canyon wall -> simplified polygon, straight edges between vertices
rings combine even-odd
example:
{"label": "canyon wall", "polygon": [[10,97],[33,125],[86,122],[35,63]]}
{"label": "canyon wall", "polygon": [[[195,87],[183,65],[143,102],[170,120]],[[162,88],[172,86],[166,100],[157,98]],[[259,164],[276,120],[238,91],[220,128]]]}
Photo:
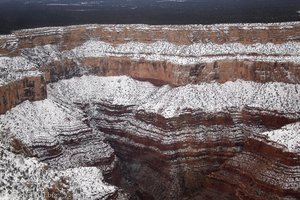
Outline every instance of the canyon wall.
{"label": "canyon wall", "polygon": [[[259,82],[274,82],[295,83],[299,83],[300,79],[300,67],[298,63],[290,62],[275,62],[229,59],[211,62],[206,62],[194,64],[190,64],[182,65],[165,61],[154,61],[140,60],[136,61],[126,57],[107,57],[103,58],[87,58],[81,61],[81,65],[85,67],[89,74],[93,74],[103,76],[114,76],[127,75],[139,80],[149,81],[154,84],[159,85],[169,84],[173,86],[179,86],[189,84],[195,84],[203,82],[216,82],[223,83],[227,81],[245,80]],[[50,66],[57,66],[50,70],[48,81],[53,82],[66,77],[74,76],[74,72],[77,72],[76,76],[80,76],[80,69],[78,68],[74,70],[74,64],[69,64],[51,63]],[[62,62],[65,63],[70,63],[70,59]],[[45,71],[48,69],[45,66]]]}
{"label": "canyon wall", "polygon": [[[7,39],[3,38],[0,44],[5,47],[1,49],[3,53],[11,52],[13,43],[17,41],[17,45],[19,49],[26,48],[32,48],[36,46],[41,46],[49,44],[60,45],[61,50],[69,50],[78,46],[91,39],[95,39],[110,43],[116,44],[125,43],[129,41],[148,43],[158,41],[167,41],[171,43],[178,44],[207,43],[211,42],[219,44],[236,42],[244,44],[261,43],[274,43],[278,44],[290,41],[299,41],[300,28],[298,22],[292,22],[288,23],[258,24],[206,25],[183,25],[179,26],[173,25],[156,26],[140,25],[87,25],[64,27],[31,29],[18,31],[14,31]],[[19,51],[15,49],[16,54]]]}
{"label": "canyon wall", "polygon": [[20,103],[27,100],[34,101],[45,99],[47,95],[46,94],[46,83],[43,76],[38,76],[36,77],[26,77],[15,81],[3,86],[0,86],[0,113],[4,113]]}
{"label": "canyon wall", "polygon": [[[4,143],[12,152],[36,158],[59,171],[75,168],[66,174],[67,178],[80,169],[91,170],[91,174],[101,174],[106,181],[119,187],[114,189],[102,183],[98,187],[103,189],[95,191],[96,197],[106,199],[262,199],[300,199],[300,177],[300,125],[300,55],[300,22],[272,24],[254,24],[167,26],[127,25],[89,25],[32,29],[16,31],[9,35],[0,37],[0,133],[5,132]],[[44,188],[44,196],[55,195],[71,199],[85,198],[70,187],[76,180],[62,178]],[[84,176],[82,170],[77,181]],[[94,166],[101,171],[92,170]]]}
{"label": "canyon wall", "polygon": [[[76,102],[91,118],[91,122],[97,129],[105,134],[105,140],[109,142],[121,162],[121,168],[124,177],[113,183],[125,188],[140,199],[290,199],[299,199],[299,141],[298,130],[300,116],[298,100],[300,96],[298,95],[299,85],[277,83],[229,82],[223,84],[213,83],[208,83],[200,85],[188,85],[175,88],[165,87],[158,88],[123,77],[101,78],[87,76],[53,84],[50,92],[53,98],[69,102]],[[267,136],[274,130],[278,130],[278,137],[283,137],[275,142]],[[287,133],[279,131],[285,124],[292,124]],[[92,102],[86,103],[91,98]]]}
{"label": "canyon wall", "polygon": [[[191,83],[209,82],[216,81],[222,83],[239,79],[260,82],[272,82],[299,83],[300,79],[298,49],[297,43],[300,39],[300,26],[297,22],[292,23],[263,24],[206,25],[174,26],[121,25],[88,25],[64,27],[42,28],[16,31],[9,35],[0,37],[0,54],[11,59],[22,57],[25,61],[21,61],[16,64],[21,72],[25,73],[30,69],[24,69],[22,62],[31,63],[30,71],[35,70],[42,73],[47,83],[85,74],[95,74],[104,76],[119,75],[128,75],[139,80],[146,80],[158,85],[169,84],[176,86],[185,85]],[[5,100],[0,106],[0,113],[3,113],[23,100],[30,100],[46,98],[46,92],[41,91],[43,96],[34,96],[38,89],[43,87],[36,86],[35,91],[30,98],[18,98],[16,93],[9,98],[2,96]],[[3,73],[4,83],[14,82],[14,79],[7,81],[9,75]],[[11,69],[9,64],[3,63],[3,70]],[[93,41],[101,41],[99,45],[93,46]],[[10,87],[1,86],[3,91]],[[28,76],[25,74],[15,80]],[[40,75],[35,75],[37,80]]]}

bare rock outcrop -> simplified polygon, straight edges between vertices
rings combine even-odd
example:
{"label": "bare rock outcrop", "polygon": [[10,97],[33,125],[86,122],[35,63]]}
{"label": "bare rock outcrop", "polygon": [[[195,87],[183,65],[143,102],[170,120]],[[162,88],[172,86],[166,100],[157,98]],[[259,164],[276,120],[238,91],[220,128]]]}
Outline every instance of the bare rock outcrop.
{"label": "bare rock outcrop", "polygon": [[[173,88],[164,86],[158,88],[145,83],[134,81],[125,77],[98,78],[90,76],[63,81],[54,84],[50,92],[55,98],[70,102],[74,102],[82,108],[91,118],[92,123],[102,132],[106,134],[106,139],[111,145],[122,162],[122,169],[132,185],[137,195],[143,198],[166,199],[180,199],[184,198],[205,199],[213,198],[226,199],[263,199],[267,196],[272,199],[293,198],[299,198],[299,135],[299,127],[297,123],[286,127],[287,131],[275,130],[281,126],[276,120],[288,123],[298,122],[300,118],[299,105],[294,103],[300,100],[298,95],[299,85],[279,83],[228,82],[224,84],[212,83],[206,83],[198,85],[190,85]],[[272,130],[278,131],[277,137],[266,137],[274,135]],[[126,184],[126,180],[122,180],[119,184]]]}
{"label": "bare rock outcrop", "polygon": [[[300,177],[300,54],[300,22],[273,24],[255,24],[168,26],[126,25],[89,25],[21,30],[0,38],[0,117],[1,155],[0,170],[2,178],[0,195],[13,195],[26,199],[31,192],[36,192],[32,198],[44,197],[50,199],[54,196],[69,199],[131,199],[300,199]],[[16,164],[17,178],[23,173],[32,177],[17,185],[10,167],[4,168],[10,163],[14,163],[16,159],[25,159],[26,168]],[[91,186],[80,192],[84,184]],[[28,184],[34,185],[31,189],[25,190]],[[37,179],[42,180],[42,184],[37,184]],[[105,181],[115,185],[110,187]]]}
{"label": "bare rock outcrop", "polygon": [[[17,31],[9,35],[0,37],[1,69],[1,85],[6,85],[16,81],[14,85],[24,77],[38,77],[43,76],[47,83],[85,74],[95,74],[104,76],[115,75],[128,75],[140,80],[146,80],[159,85],[170,84],[174,86],[185,85],[190,83],[209,82],[215,81],[220,82],[233,81],[239,79],[260,82],[273,82],[298,83],[300,79],[299,74],[299,43],[300,25],[296,22],[291,23],[215,25],[205,26],[200,25],[180,26],[116,25],[88,25],[64,27],[44,28]],[[3,94],[1,98],[5,99],[0,106],[0,112],[3,113],[24,100],[46,99],[43,83],[36,83],[36,87],[30,97],[22,98],[17,92],[9,98]],[[3,92],[11,87],[1,86]],[[19,90],[26,90],[26,85]]]}

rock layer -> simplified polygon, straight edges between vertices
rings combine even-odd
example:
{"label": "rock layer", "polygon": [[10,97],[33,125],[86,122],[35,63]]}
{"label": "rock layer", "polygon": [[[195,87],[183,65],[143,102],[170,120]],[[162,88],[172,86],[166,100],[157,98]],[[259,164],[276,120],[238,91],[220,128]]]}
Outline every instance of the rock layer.
{"label": "rock layer", "polygon": [[0,184],[0,195],[1,199],[44,199],[48,200],[59,199],[115,199],[118,195],[118,191],[116,187],[109,185],[104,182],[101,170],[94,167],[89,168],[79,167],[62,170],[51,169],[47,164],[38,162],[35,158],[24,158],[23,156],[14,154],[1,147],[0,150],[1,155],[0,172],[1,177]]}
{"label": "rock layer", "polygon": [[[290,101],[299,101],[298,89],[299,85],[277,84],[279,83],[257,84],[250,82],[239,82],[220,84],[189,85],[172,89],[163,87],[158,90],[145,84],[122,78],[113,79],[109,78],[83,77],[54,84],[50,93],[57,98],[80,105],[91,118],[92,123],[102,132],[106,133],[106,139],[111,145],[122,162],[122,170],[130,181],[132,192],[141,198],[170,199],[194,198],[199,199],[264,199],[267,195],[270,199],[299,198],[299,141],[298,136],[299,128],[298,124],[281,134],[277,141],[270,139],[274,143],[269,143],[265,131],[273,130],[279,127],[277,117],[287,123],[299,121],[300,117],[300,108]],[[67,95],[66,91],[74,91]],[[291,147],[290,141],[295,142]],[[296,138],[290,136],[292,132]],[[87,83],[90,87],[87,92]]]}
{"label": "rock layer", "polygon": [[[22,30],[0,38],[0,67],[1,71],[0,100],[0,130],[2,134],[1,145],[5,154],[11,154],[8,150],[38,159],[38,165],[44,163],[59,174],[59,178],[48,171],[44,176],[34,175],[43,179],[43,187],[38,187],[39,195],[46,196],[57,195],[72,199],[92,198],[115,199],[129,198],[146,199],[300,199],[300,154],[299,131],[300,111],[299,22],[274,24],[248,24],[197,26],[98,25],[92,25]],[[86,183],[98,186],[99,191],[93,187],[81,193],[75,189]],[[118,188],[105,185],[102,181],[103,177]],[[6,191],[10,186],[8,181],[1,185]],[[15,159],[13,154],[3,160]],[[12,174],[9,167],[4,173]],[[124,189],[129,196],[125,195],[120,188]],[[78,177],[64,179],[78,174]],[[44,181],[45,176],[52,181]],[[5,181],[11,178],[3,176]]]}
{"label": "rock layer", "polygon": [[[4,92],[10,89],[3,86],[18,81],[27,76],[39,78],[42,74],[47,83],[85,74],[95,74],[104,76],[115,75],[128,75],[137,79],[150,81],[158,85],[169,84],[176,86],[185,85],[191,83],[210,82],[215,81],[220,82],[233,81],[239,79],[261,82],[272,82],[299,83],[299,49],[299,43],[300,26],[298,22],[291,23],[215,25],[205,26],[200,25],[180,26],[116,25],[88,25],[64,27],[44,28],[17,31],[9,35],[0,37],[1,71],[1,87]],[[34,89],[35,93],[42,93],[36,97],[34,93],[27,98],[18,97],[18,94],[11,95],[11,99],[2,94],[3,102],[0,106],[0,113],[3,113],[24,100],[45,99],[47,94],[42,90],[44,83],[37,83],[37,88]],[[25,84],[20,90],[26,90]]]}
{"label": "rock layer", "polygon": [[[280,119],[289,124],[300,120],[300,106],[294,102],[300,101],[298,93],[299,85],[279,83],[256,83],[243,81],[229,82],[224,84],[210,83],[183,86],[175,88],[167,86],[157,87],[148,83],[136,81],[127,77],[103,77],[85,76],[52,84],[48,87],[50,100],[34,103],[23,103],[2,117],[1,121],[15,134],[14,138],[24,142],[27,149],[37,152],[36,156],[53,166],[57,163],[63,163],[64,167],[87,165],[105,165],[97,157],[103,160],[110,157],[110,154],[102,154],[106,151],[101,138],[110,143],[120,161],[124,177],[113,183],[128,189],[132,194],[141,198],[168,199],[196,198],[205,199],[213,198],[228,199],[262,199],[267,196],[272,199],[291,198],[299,198],[299,142],[297,134],[299,127],[297,123],[287,128],[287,132],[277,133],[280,137],[276,140],[268,137],[280,124],[266,123]],[[18,116],[30,117],[34,111],[35,119],[44,123],[36,128],[42,128],[51,134],[43,136],[35,130],[27,143],[23,135],[28,135],[30,123],[21,121]],[[52,129],[56,132],[64,151],[53,151],[47,143],[52,144]],[[79,125],[75,118],[84,119],[82,111],[90,118],[91,129],[83,124]],[[70,101],[74,103],[69,109],[57,105],[70,105]],[[97,148],[89,141],[86,147],[84,140],[89,140],[93,140]],[[89,132],[92,128],[98,131],[93,135]],[[59,108],[72,115],[60,113]],[[69,136],[64,139],[62,130]],[[62,121],[68,119],[70,126]],[[51,113],[59,114],[55,118]],[[60,129],[59,123],[65,124]],[[16,120],[21,123],[16,126]],[[38,146],[29,144],[43,144]],[[40,115],[46,119],[41,120]],[[47,120],[54,121],[50,124]]]}

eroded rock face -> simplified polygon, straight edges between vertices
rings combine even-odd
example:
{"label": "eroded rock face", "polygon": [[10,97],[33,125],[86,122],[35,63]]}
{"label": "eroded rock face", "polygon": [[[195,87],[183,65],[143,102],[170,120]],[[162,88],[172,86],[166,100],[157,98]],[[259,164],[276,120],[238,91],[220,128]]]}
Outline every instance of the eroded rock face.
{"label": "eroded rock face", "polygon": [[[125,188],[131,195],[144,199],[181,199],[185,198],[196,199],[218,198],[223,199],[262,199],[267,196],[272,199],[295,198],[299,197],[299,140],[298,135],[299,127],[297,122],[300,118],[300,105],[295,103],[300,100],[299,85],[280,83],[256,83],[248,81],[227,82],[223,84],[215,83],[205,83],[174,88],[167,86],[158,87],[146,82],[142,82],[126,77],[106,77],[84,76],[48,85],[49,100],[31,103],[23,103],[2,116],[1,122],[15,134],[13,138],[23,142],[27,149],[37,153],[37,157],[53,166],[60,164],[67,168],[73,166],[102,166],[107,173],[112,173],[109,179],[115,184]],[[106,163],[102,160],[107,160],[115,154],[119,159],[123,177],[114,177],[114,161]],[[43,122],[28,140],[24,138],[34,122]],[[281,126],[276,123],[264,123],[266,118],[270,121],[282,120],[293,125],[274,131]],[[20,115],[30,119],[31,113],[36,113],[30,122],[21,120]],[[43,136],[36,132],[42,127],[49,135]],[[54,149],[62,149],[59,151],[51,151],[51,144],[55,144]],[[114,150],[110,150],[103,140],[109,143]],[[88,127],[83,116],[88,116]]]}
{"label": "eroded rock face", "polygon": [[[137,195],[142,198],[167,199],[195,198],[202,199],[216,198],[225,199],[262,199],[267,196],[272,199],[295,198],[299,197],[299,147],[298,124],[287,127],[287,131],[280,131],[278,141],[271,137],[269,138],[282,147],[277,146],[268,142],[267,136],[273,134],[265,132],[278,128],[281,124],[264,122],[265,117],[270,121],[275,121],[279,118],[288,123],[300,121],[299,104],[293,103],[299,101],[299,85],[293,85],[278,83],[267,83],[263,84],[241,81],[222,84],[213,83],[209,84],[189,85],[176,88],[164,87],[158,88],[126,78],[111,78],[84,77],[54,84],[50,92],[56,98],[78,103],[91,118],[92,123],[102,132],[106,134],[106,139],[111,145],[122,162],[122,169],[131,183]],[[232,173],[237,177],[231,183]],[[75,92],[66,95],[66,90]],[[248,184],[240,187],[244,180]],[[291,171],[295,172],[290,177]]]}
{"label": "eroded rock face", "polygon": [[[298,22],[291,23],[214,25],[206,26],[199,25],[189,26],[157,26],[135,25],[90,25],[22,30],[0,38],[1,68],[1,86],[29,76],[38,77],[42,74],[47,82],[52,82],[85,74],[95,74],[104,76],[119,75],[128,75],[137,79],[150,81],[158,85],[167,84],[178,86],[193,83],[218,81],[222,83],[227,81],[240,79],[261,82],[272,82],[299,83],[299,43],[300,27]],[[9,98],[5,103],[0,105],[0,111],[3,113],[20,102],[16,93],[13,98]],[[29,98],[22,98],[26,100],[46,98],[46,93],[42,93],[41,97],[37,98],[33,95]],[[24,86],[19,90],[25,90]]]}
{"label": "eroded rock face", "polygon": [[63,170],[51,169],[47,164],[39,162],[36,158],[25,158],[21,155],[17,155],[8,151],[1,146],[0,152],[1,156],[1,172],[0,170],[1,178],[0,183],[1,195],[1,199],[45,199],[49,200],[58,199],[89,199],[93,198],[98,199],[115,199],[118,195],[118,189],[115,187],[104,183],[103,177],[101,169],[94,167],[87,168],[85,167],[76,167]]}
{"label": "eroded rock face", "polygon": [[[50,199],[54,196],[69,199],[204,199],[300,199],[300,125],[300,65],[299,23],[294,23],[268,24],[193,26],[93,25],[23,30],[0,38],[1,49],[0,66],[1,71],[0,94],[0,116],[1,148],[3,160],[0,167],[16,161],[15,154],[30,164],[31,160],[22,156],[35,157],[34,164],[25,165],[30,169],[37,169],[29,172],[17,165],[14,169],[21,173],[29,174],[33,178],[28,178],[18,186],[11,188],[16,182],[7,181],[13,172],[10,168],[0,171],[5,174],[0,185],[1,195],[15,195],[21,199],[36,191],[34,198],[44,197]],[[25,190],[29,182],[34,182],[33,190]],[[92,186],[83,191],[78,191],[86,184]],[[42,179],[42,184],[35,185],[37,179]],[[106,184],[103,179],[117,187]]]}

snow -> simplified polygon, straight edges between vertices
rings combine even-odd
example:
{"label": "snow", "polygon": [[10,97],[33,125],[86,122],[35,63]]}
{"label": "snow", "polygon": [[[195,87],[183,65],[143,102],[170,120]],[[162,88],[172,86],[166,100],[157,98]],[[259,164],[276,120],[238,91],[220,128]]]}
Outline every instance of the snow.
{"label": "snow", "polygon": [[168,85],[161,87],[157,87],[147,82],[140,82],[126,76],[112,77],[84,76],[61,81],[55,84],[51,84],[48,88],[50,99],[52,95],[67,102],[91,103],[100,102],[106,102],[117,105],[130,105],[134,106],[139,110],[144,110],[148,112],[157,113],[169,118],[180,115],[190,109],[211,113],[227,111],[232,108],[241,109],[246,106],[268,111],[275,111],[281,113],[299,115],[300,107],[300,96],[298,92],[300,89],[300,85],[280,83],[258,83],[240,80],[233,82],[227,82],[223,84],[217,83],[203,83],[172,88]]}
{"label": "snow", "polygon": [[[58,45],[50,45],[38,46],[31,48],[20,49],[21,53],[20,56],[14,57],[0,57],[0,86],[23,78],[27,76],[36,76],[40,75],[39,68],[48,64],[54,61],[60,62],[69,58],[79,64],[82,58],[95,57],[107,57],[111,56],[120,57],[126,57],[135,60],[164,61],[181,65],[186,65],[207,62],[211,62],[223,60],[244,60],[255,61],[278,62],[289,62],[300,63],[300,43],[291,41],[281,44],[275,44],[271,43],[263,44],[258,43],[246,45],[239,43],[227,43],[223,44],[207,43],[195,43],[188,45],[179,45],[164,41],[158,41],[150,43],[134,42],[130,41],[126,43],[116,45],[91,38],[80,46],[78,46],[71,50],[61,51]],[[282,28],[287,28],[300,25],[300,22],[261,24],[231,24],[209,25],[189,25],[181,26],[177,25],[163,26],[150,26],[141,24],[131,25],[84,25],[64,27],[49,27],[16,31],[10,35],[0,37],[8,42],[1,45],[5,48],[15,48],[18,44],[18,40],[23,37],[32,37],[42,35],[55,35],[60,38],[65,32],[84,27],[84,28],[91,29],[101,28],[107,31],[122,31],[129,29],[143,30],[147,31],[166,30],[207,30],[212,31],[223,30],[227,30],[231,27],[245,28],[250,29],[266,29],[270,27],[279,26]]]}
{"label": "snow", "polygon": [[272,83],[258,83],[239,80],[234,82],[230,81],[223,84],[217,83],[209,83],[191,84],[174,88],[167,85],[160,87],[155,86],[148,82],[144,82],[138,81],[126,76],[101,77],[97,76],[83,76],[60,81],[48,85],[48,99],[41,101],[32,102],[26,101],[12,109],[5,114],[0,116],[0,124],[3,124],[3,129],[8,129],[24,142],[25,144],[30,145],[43,142],[48,145],[56,145],[59,141],[59,135],[66,129],[71,130],[75,127],[78,127],[73,131],[62,133],[72,135],[77,130],[88,130],[87,125],[82,122],[85,118],[83,112],[71,106],[67,106],[73,103],[90,104],[102,103],[116,105],[131,106],[137,111],[145,111],[149,113],[156,113],[168,118],[175,117],[185,113],[204,112],[204,113],[233,112],[239,112],[246,107],[251,109],[277,113],[292,118],[298,119],[300,116],[300,84]]}
{"label": "snow", "polygon": [[[135,80],[126,76],[112,77],[84,76],[64,80],[48,85],[48,99],[34,102],[25,101],[4,114],[0,116],[0,199],[43,199],[45,190],[64,177],[69,184],[68,190],[72,191],[74,199],[103,199],[115,192],[117,188],[103,182],[102,170],[94,167],[77,167],[63,170],[49,169],[47,165],[34,158],[26,158],[21,155],[13,154],[4,148],[3,134],[7,131],[10,136],[19,138],[25,145],[32,146],[42,144],[52,146],[62,142],[60,135],[71,136],[78,131],[94,131],[84,121],[86,117],[83,112],[75,107],[72,103],[93,104],[102,103],[115,105],[132,106],[134,112],[143,111],[160,114],[166,118],[172,118],[185,113],[200,112],[210,113],[240,111],[246,107],[253,108],[267,112],[273,112],[297,119],[300,117],[300,84],[272,83],[258,83],[240,80],[223,84],[217,83],[201,83],[173,88],[167,85],[160,87],[155,86],[149,83]],[[142,59],[158,61],[166,61],[183,65],[204,62],[211,62],[216,60],[233,59],[279,62],[293,62],[300,63],[300,42],[289,42],[282,44],[259,44],[245,45],[238,43],[223,44],[203,43],[197,43],[190,45],[178,45],[163,41],[149,43],[131,42],[115,45],[101,41],[91,40],[69,51],[60,52],[57,46],[53,45],[38,46],[21,50],[21,56],[13,57],[0,57],[0,86],[28,76],[37,76],[41,75],[38,68],[53,61],[59,61],[65,58],[79,59],[89,57],[124,56],[137,60]],[[280,145],[290,152],[300,153],[300,122],[284,126],[280,129],[261,133],[269,141]],[[234,25],[212,25],[164,26],[130,25],[83,25],[91,29],[105,26],[107,31],[113,31],[131,28],[147,30],[152,29],[219,29],[226,30]],[[88,141],[88,147],[84,146],[73,151],[79,152],[72,159],[92,159],[96,156],[111,155],[113,150],[101,141]],[[77,28],[81,26],[71,26],[69,27],[43,28],[17,32],[7,37],[11,38],[12,44],[18,39],[34,32],[32,36],[58,34],[62,34],[65,30]],[[275,25],[281,25],[286,28],[293,25],[300,26],[299,22],[278,24],[243,24],[241,29],[266,29]],[[74,163],[66,163],[73,154],[64,149],[64,158],[57,158],[52,160],[65,164],[67,168]],[[173,136],[162,139],[162,143],[169,144],[174,140]],[[151,134],[152,125],[148,124],[149,128],[143,127],[146,133]],[[183,140],[186,136],[177,131],[178,140]],[[138,128],[130,123],[127,128],[133,130]],[[201,130],[196,137],[203,137]],[[211,133],[209,137],[213,138],[215,134]],[[4,35],[0,39],[5,39]],[[165,152],[171,154],[175,152]]]}
{"label": "snow", "polygon": [[280,83],[265,83],[262,88],[259,89],[261,90],[256,91],[255,96],[254,95],[252,101],[249,105],[249,106],[254,107],[260,107],[265,110],[275,110],[282,113],[296,113],[300,111],[300,86],[298,83],[297,85]]}
{"label": "snow", "polygon": [[280,129],[272,131],[266,132],[261,133],[260,135],[266,136],[268,140],[272,141],[284,146],[290,152],[300,153],[300,122],[296,122],[298,123],[289,124],[285,126]]}
{"label": "snow", "polygon": [[21,55],[32,63],[33,63],[37,66],[41,66],[50,62],[57,61],[58,61],[62,58],[59,57],[61,56],[59,51],[56,45],[46,45],[42,46],[37,46],[33,48],[27,48],[21,49]]}
{"label": "snow", "polygon": [[10,71],[26,70],[30,70],[36,67],[36,66],[32,64],[29,60],[23,57],[19,56],[17,57],[0,57],[0,69],[6,69]]}
{"label": "snow", "polygon": [[65,27],[41,27],[43,28],[27,29],[20,30],[14,31],[13,30],[12,35],[14,35],[19,39],[30,37],[44,36],[49,35],[55,35],[59,37],[63,34],[64,28]]}
{"label": "snow", "polygon": [[[58,139],[59,139],[58,135],[62,133],[59,127],[79,127],[83,130],[88,129],[87,125],[82,122],[82,119],[84,119],[83,114],[78,111],[74,109],[64,107],[61,105],[49,99],[45,99],[47,100],[32,102],[26,101],[19,105],[13,108],[4,115],[0,115],[0,124],[4,125],[1,129],[9,129],[17,138],[22,140],[26,144],[30,146],[33,145],[38,145],[35,143],[40,142],[38,143],[44,142],[49,145],[53,145],[59,142]],[[71,130],[69,134],[74,134]]]}
{"label": "snow", "polygon": [[[65,192],[64,196],[69,190],[73,195],[73,199],[79,200],[82,199],[107,199],[104,197],[110,196],[116,192],[117,188],[108,184],[103,182],[103,178],[102,171],[95,167],[85,167],[73,168],[61,171],[50,168],[47,164],[40,162],[35,158],[26,158],[21,155],[14,154],[3,148],[0,146],[0,199],[5,200],[18,199],[22,200],[29,199],[43,199],[48,195],[44,192],[58,182],[64,183],[60,180],[64,180],[68,183],[64,185],[65,190],[60,190],[60,194]],[[57,199],[55,192],[52,197]]]}
{"label": "snow", "polygon": [[79,191],[74,193],[73,194],[73,198],[78,200],[83,199],[88,199],[92,197],[94,198],[92,199],[106,199],[107,196],[112,194],[118,189],[114,186],[109,185],[106,183],[104,183],[104,179],[102,173],[102,171],[95,167],[81,167],[79,168],[73,168],[65,170],[60,173],[62,176],[71,177],[73,178],[70,181],[70,185],[73,191]]}
{"label": "snow", "polygon": [[6,200],[15,199],[34,199],[42,198],[41,192],[45,189],[41,186],[42,181],[47,187],[47,182],[49,177],[48,173],[44,173],[43,169],[47,164],[40,163],[34,158],[25,158],[20,155],[14,154],[0,147],[0,155],[1,159],[0,166],[0,199]]}
{"label": "snow", "polygon": [[109,102],[116,105],[130,105],[143,104],[149,97],[152,93],[159,89],[148,82],[141,82],[133,79],[126,76],[106,77],[90,76],[83,76],[79,78],[77,77],[65,81],[61,81],[57,84],[51,84],[48,88],[50,99],[52,94],[57,98],[63,100],[67,99],[73,102],[81,102],[85,103],[94,102],[101,102],[99,101]]}
{"label": "snow", "polygon": [[[90,126],[84,113],[73,105],[67,105],[57,99],[55,100],[47,99],[45,100],[32,102],[26,101],[15,107],[9,111],[4,115],[0,115],[0,133],[6,133],[7,136],[2,138],[6,146],[11,146],[11,142],[14,138],[23,143],[31,154],[41,160],[45,160],[50,165],[59,169],[63,169],[93,165],[93,162],[113,158],[113,150],[108,144],[104,142],[104,138],[103,134]],[[76,143],[76,148],[72,148],[67,144]],[[49,149],[55,149],[59,151],[53,153],[49,153]]]}
{"label": "snow", "polygon": [[11,82],[19,80],[26,77],[31,77],[40,76],[44,74],[37,69],[47,63],[54,61],[58,61],[61,60],[60,53],[55,45],[46,45],[44,46],[39,46],[32,48],[26,48],[21,50],[21,55],[14,57],[0,56],[0,86],[5,85]]}
{"label": "snow", "polygon": [[19,37],[26,37],[27,34],[31,34],[32,36],[36,35],[49,34],[61,34],[66,31],[71,30],[83,28],[91,29],[102,28],[106,29],[107,31],[111,31],[122,30],[127,28],[139,30],[227,30],[231,27],[236,27],[252,29],[268,29],[274,27],[289,28],[295,26],[299,26],[300,23],[296,21],[294,22],[290,22],[268,23],[247,23],[225,24],[203,25],[199,24],[185,25],[157,25],[135,24],[95,24],[77,25],[58,27],[46,27],[30,29],[25,29],[14,31],[12,35],[16,35]]}
{"label": "snow", "polygon": [[[86,42],[81,46],[77,47],[69,52],[65,52],[64,56],[68,58],[103,57],[110,56],[126,56],[136,60],[142,59],[160,61],[164,60],[179,64],[191,64],[203,62],[211,62],[216,60],[235,59],[261,60],[283,62],[290,61],[299,63],[300,59],[299,55],[300,49],[300,43],[296,42],[289,42],[281,44],[275,44],[271,43],[263,44],[258,43],[250,45],[246,45],[239,43],[227,43],[223,44],[205,43],[196,43],[189,45],[177,45],[163,41],[159,41],[152,43],[129,42],[124,44],[114,45],[101,41],[91,40]],[[258,56],[253,56],[254,54]]]}
{"label": "snow", "polygon": [[0,49],[14,50],[17,49],[19,42],[19,41],[16,37],[15,35],[0,35]]}
{"label": "snow", "polygon": [[42,73],[36,70],[36,65],[34,64],[24,57],[19,56],[17,57],[0,57],[0,86],[8,84],[10,82],[14,81],[19,80],[25,77],[36,76],[40,76]]}
{"label": "snow", "polygon": [[77,60],[81,58],[94,57],[100,57],[117,56],[121,57],[125,56],[135,60],[143,59],[153,61],[165,61],[182,65],[193,64],[207,62],[211,62],[219,60],[229,60],[231,59],[276,62],[293,62],[300,63],[300,56],[298,55],[300,51],[300,43],[296,42],[289,42],[282,44],[259,44],[245,45],[238,43],[220,44],[206,43],[195,43],[191,45],[177,45],[163,41],[159,41],[152,43],[129,42],[124,44],[114,45],[101,41],[91,40],[86,42],[82,45],[73,49],[74,50],[60,52],[57,46],[53,45],[38,46],[33,48],[26,48],[21,50],[21,56],[13,57],[0,57],[0,85],[4,85],[10,82],[21,79],[27,76],[37,76],[41,75],[37,68],[54,61],[60,61],[65,58]]}
{"label": "snow", "polygon": [[300,111],[300,100],[300,96],[297,91],[299,91],[300,87],[299,85],[292,85],[275,83],[265,84],[243,81],[237,81],[235,82],[227,82],[223,84],[215,83],[210,84],[208,83],[204,83],[196,85],[189,85],[172,89],[164,94],[159,98],[155,98],[151,101],[150,101],[141,106],[144,109],[151,112],[157,112],[161,111],[163,116],[168,117],[172,117],[184,112],[184,110],[192,109],[193,110],[199,110],[210,113],[221,112],[226,111],[231,108],[241,109],[246,106],[271,111],[276,111],[284,113],[294,113]]}
{"label": "snow", "polygon": [[[205,112],[210,113],[239,111],[246,106],[268,111],[274,111],[285,115],[294,114],[299,120],[300,106],[300,85],[280,83],[258,83],[240,80],[223,84],[217,83],[203,83],[173,88],[167,85],[160,87],[155,86],[147,82],[138,81],[126,76],[101,77],[97,76],[83,76],[60,81],[48,85],[49,97],[45,100],[33,102],[25,101],[0,117],[0,199],[41,199],[45,197],[45,191],[62,180],[66,181],[67,191],[71,191],[74,199],[104,199],[116,192],[117,188],[104,182],[103,178],[102,169],[94,167],[77,167],[61,170],[52,168],[34,158],[26,158],[21,155],[13,154],[3,147],[5,130],[21,139],[26,145],[40,145],[36,141],[40,142],[44,141],[50,145],[60,142],[57,136],[62,133],[62,128],[71,129],[75,127],[81,130],[89,129],[83,121],[85,117],[83,112],[74,107],[74,103],[91,104],[104,103],[118,105],[132,106],[137,112],[141,110],[161,114],[167,118],[173,117],[188,112]],[[287,125],[277,130],[260,133],[259,136],[265,136],[268,142],[280,144],[286,151],[300,153],[300,122]],[[165,144],[170,144],[176,140],[184,140],[188,135],[186,129],[173,133],[171,137],[162,137],[161,142]],[[126,128],[133,131],[139,128],[143,128],[147,137],[154,137],[159,140],[156,135],[152,136],[154,126],[142,127],[129,123]],[[216,130],[204,132],[199,125],[194,131],[199,131],[196,138],[207,137],[214,139]],[[90,159],[96,152],[92,147],[87,150],[93,153],[83,155]],[[174,155],[174,151],[166,151],[165,155]],[[124,142],[129,143],[125,138],[121,138]],[[184,152],[190,149],[184,149],[180,152]],[[59,160],[63,163],[69,164],[63,160]],[[72,160],[76,160],[78,153]],[[92,142],[87,142],[90,147]],[[83,147],[78,152],[82,153]],[[103,151],[102,147],[96,147]],[[225,136],[231,137],[230,133]]]}
{"label": "snow", "polygon": [[[60,135],[72,136],[72,133],[76,135],[76,131],[82,131],[83,134],[82,138],[86,137],[87,131],[91,132],[91,128],[83,122],[86,118],[82,112],[76,108],[68,107],[64,104],[55,102],[49,99],[33,102],[26,101],[12,109],[5,114],[0,116],[0,199],[43,199],[47,194],[44,192],[63,179],[69,183],[65,185],[73,195],[73,199],[105,199],[116,192],[117,188],[108,184],[103,182],[102,169],[93,167],[84,167],[80,166],[80,160],[75,161],[82,156],[97,160],[111,156],[112,152],[111,147],[99,140],[101,139],[99,135],[94,136],[95,144],[91,141],[87,143],[88,147],[82,146],[69,150],[63,146],[64,156],[53,159],[54,164],[49,161],[54,168],[50,168],[47,164],[40,162],[35,158],[26,158],[21,155],[17,155],[8,151],[9,143],[11,138],[17,138],[27,147],[43,145],[44,146],[52,146],[64,142]],[[70,169],[62,168],[61,165]],[[42,155],[42,149],[39,149]]]}

